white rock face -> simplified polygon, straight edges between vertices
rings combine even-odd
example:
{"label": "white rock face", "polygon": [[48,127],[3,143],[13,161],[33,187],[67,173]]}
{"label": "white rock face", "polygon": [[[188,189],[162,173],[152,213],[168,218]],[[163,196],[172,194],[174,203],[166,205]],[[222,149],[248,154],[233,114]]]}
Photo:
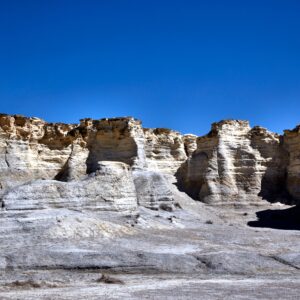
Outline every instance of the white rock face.
{"label": "white rock face", "polygon": [[254,203],[259,202],[261,198],[265,198],[273,202],[286,198],[284,183],[285,177],[285,162],[287,155],[281,147],[279,136],[259,127],[250,128],[249,123],[245,121],[233,121],[224,121],[213,124],[211,132],[206,136],[197,138],[197,149],[178,172],[179,184],[183,190],[187,192],[194,198],[212,204]]}
{"label": "white rock face", "polygon": [[[16,116],[0,115],[0,189],[2,197],[2,204],[6,210],[21,210],[53,208],[67,208],[121,211],[131,211],[137,208],[138,198],[140,203],[150,208],[157,209],[162,202],[173,201],[166,179],[160,174],[148,173],[145,145],[145,137],[140,121],[130,118],[122,118],[95,120],[83,119],[79,125],[49,124],[39,119]],[[132,170],[143,178],[148,178],[150,183],[134,185]],[[176,132],[176,136],[180,139],[180,135]],[[166,155],[166,160],[170,159]]]}
{"label": "white rock face", "polygon": [[174,175],[183,162],[187,159],[187,155],[185,149],[183,136],[176,132],[168,129],[160,128],[155,129],[145,129],[145,146],[146,160],[148,169],[166,174]]}
{"label": "white rock face", "polygon": [[3,200],[6,210],[30,210],[56,208],[64,208],[85,210],[118,211],[134,211],[137,207],[137,200],[135,186],[128,165],[120,162],[100,162],[97,171],[93,174],[81,180],[68,182],[63,182],[52,180],[36,180],[31,183],[22,185],[13,189],[3,196]]}
{"label": "white rock face", "polygon": [[0,115],[0,194],[17,185],[22,184],[31,180],[44,178],[51,179],[55,177],[67,161],[71,153],[71,144],[73,139],[66,134],[75,126],[63,124],[48,124],[42,120],[35,118],[27,118],[19,116],[14,116]]}
{"label": "white rock face", "polygon": [[[286,202],[299,199],[299,164],[298,159],[299,130],[286,131],[284,139],[260,127],[251,128],[246,121],[231,120],[214,123],[209,134],[199,138],[190,134],[184,136],[177,132],[164,128],[150,129],[143,129],[140,121],[130,117],[96,120],[84,119],[77,125],[47,123],[41,119],[18,116],[0,115],[0,196],[4,200],[3,204],[8,209],[35,209],[39,207],[51,207],[59,202],[70,207],[76,206],[82,196],[83,207],[102,209],[123,210],[132,209],[139,204],[157,210],[163,202],[174,202],[169,183],[174,181],[176,175],[180,189],[196,199],[210,204],[259,203],[264,199],[273,202],[279,201]],[[119,186],[115,187],[117,181]]]}

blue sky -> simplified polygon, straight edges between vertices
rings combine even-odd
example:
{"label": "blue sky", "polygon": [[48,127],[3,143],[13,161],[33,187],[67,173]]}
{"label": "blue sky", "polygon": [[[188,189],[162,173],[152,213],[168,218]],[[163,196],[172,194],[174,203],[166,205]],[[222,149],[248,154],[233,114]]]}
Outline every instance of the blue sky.
{"label": "blue sky", "polygon": [[40,117],[50,121],[76,122],[83,117],[97,118],[123,116],[132,116],[142,119],[144,127],[169,127],[185,133],[206,134],[212,122],[227,118],[246,119],[253,125],[260,125],[277,132],[293,127],[300,122],[300,1],[256,0],[212,0],[208,1],[126,0],[2,0],[0,4],[0,112]]}

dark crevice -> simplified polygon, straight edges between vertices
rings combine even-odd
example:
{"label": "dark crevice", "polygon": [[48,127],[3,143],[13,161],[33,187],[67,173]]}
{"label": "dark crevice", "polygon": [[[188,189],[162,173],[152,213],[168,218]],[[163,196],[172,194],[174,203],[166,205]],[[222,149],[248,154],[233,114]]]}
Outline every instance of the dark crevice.
{"label": "dark crevice", "polygon": [[300,267],[298,267],[287,261],[279,257],[275,256],[271,256],[272,259],[276,260],[276,261],[285,265],[293,268],[297,270],[300,270]]}
{"label": "dark crevice", "polygon": [[69,158],[67,161],[59,172],[54,178],[54,180],[65,182],[67,182],[69,178]]}

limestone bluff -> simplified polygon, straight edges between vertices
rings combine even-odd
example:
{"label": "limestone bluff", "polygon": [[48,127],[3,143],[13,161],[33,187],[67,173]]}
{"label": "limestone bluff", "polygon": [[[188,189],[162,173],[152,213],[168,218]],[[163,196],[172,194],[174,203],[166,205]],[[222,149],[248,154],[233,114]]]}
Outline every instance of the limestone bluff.
{"label": "limestone bluff", "polygon": [[133,211],[139,206],[155,209],[164,206],[171,210],[176,203],[174,195],[178,192],[174,185],[194,199],[214,205],[249,204],[258,204],[265,200],[293,204],[300,201],[300,127],[285,131],[283,137],[258,126],[251,128],[247,121],[227,120],[212,124],[211,130],[206,136],[184,135],[172,130],[161,128],[152,129],[144,128],[139,120],[129,117],[94,120],[85,118],[78,124],[48,123],[38,118],[29,118],[18,115],[0,114],[0,194],[3,210],[20,210],[63,207],[70,208],[79,207],[98,210]]}

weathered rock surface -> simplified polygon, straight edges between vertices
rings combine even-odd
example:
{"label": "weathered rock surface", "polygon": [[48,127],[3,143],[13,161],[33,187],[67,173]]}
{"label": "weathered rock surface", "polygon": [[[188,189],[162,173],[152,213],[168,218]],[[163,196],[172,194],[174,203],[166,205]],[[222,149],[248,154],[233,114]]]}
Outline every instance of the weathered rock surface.
{"label": "weathered rock surface", "polygon": [[134,181],[137,193],[137,201],[139,205],[156,210],[160,208],[169,210],[173,210],[174,199],[174,195],[170,185],[171,185],[165,177],[159,173],[151,171],[134,171],[133,174]]}
{"label": "weathered rock surface", "polygon": [[[299,296],[300,254],[300,233],[299,208],[281,204],[299,201],[300,167],[299,151],[300,147],[299,128],[285,132],[283,138],[260,127],[251,128],[246,121],[228,120],[213,124],[211,132],[205,136],[184,135],[168,129],[143,129],[140,121],[130,117],[98,120],[84,119],[78,124],[50,124],[40,119],[18,116],[0,115],[0,299],[7,299],[142,299],[246,299],[295,299]],[[114,283],[98,282],[102,274],[110,274]]]}
{"label": "weathered rock surface", "polygon": [[[230,120],[212,124],[212,131],[206,136],[183,135],[168,129],[143,129],[140,121],[133,118],[121,118],[94,120],[90,119],[82,119],[79,125],[55,124],[47,123],[41,119],[18,116],[0,115],[0,190],[2,195],[14,187],[39,179],[55,180],[63,182],[82,181],[88,175],[97,171],[102,161],[120,162],[127,165],[129,172],[127,176],[132,177],[131,171],[139,170],[139,177],[151,178],[149,171],[157,172],[164,182],[164,176],[169,179],[176,174],[179,187],[195,199],[212,204],[225,204],[240,203],[249,204],[260,203],[262,198],[273,202],[280,201],[286,203],[299,200],[299,167],[299,128],[285,132],[284,138],[261,127],[250,128],[249,123],[245,121]],[[149,187],[154,185],[149,183],[147,192],[149,195]],[[143,176],[141,172],[146,172]]]}
{"label": "weathered rock surface", "polygon": [[89,209],[93,210],[132,211],[137,208],[137,201],[136,192],[133,180],[127,165],[120,162],[102,162],[98,164],[98,169],[93,175],[88,176],[84,179],[79,181],[63,182],[52,180],[37,180],[30,183],[21,185],[6,193],[3,197],[3,205],[6,210],[22,210],[54,208]]}
{"label": "weathered rock surface", "polygon": [[280,136],[272,133],[261,127],[255,127],[251,129],[247,121],[242,121],[230,120],[212,124],[211,132],[207,135],[197,139],[197,147],[190,158],[181,166],[177,173],[180,188],[185,191],[194,198],[210,204],[259,203],[263,198],[272,202],[281,201],[285,202],[289,201],[289,196],[286,190],[286,173],[288,154],[284,149],[281,142]]}
{"label": "weathered rock surface", "polygon": [[150,170],[158,171],[163,173],[168,174],[174,175],[180,166],[187,158],[187,154],[185,150],[184,137],[177,132],[168,129],[160,128],[155,129],[148,129],[144,130],[145,136],[145,152],[146,156],[147,166]]}
{"label": "weathered rock surface", "polygon": [[[167,186],[167,182],[161,174],[149,173],[147,166],[146,152],[151,156],[152,150],[145,151],[145,137],[140,121],[130,118],[103,119],[99,121],[84,118],[79,125],[49,124],[39,119],[16,116],[0,115],[0,142],[0,188],[2,196],[2,205],[9,209],[37,209],[47,207],[66,207],[81,206],[107,210],[110,206],[112,210],[126,208],[131,209],[137,206],[138,197],[146,193],[153,208],[159,207],[159,201],[163,200],[173,201]],[[167,145],[170,149],[157,160],[159,165],[164,159],[163,165],[172,169],[172,160],[177,161],[170,153],[175,138],[171,138]],[[137,185],[141,192],[134,186],[132,170],[139,171],[140,176],[153,181],[145,188],[146,183]],[[181,146],[183,158],[176,165],[180,165],[186,158],[182,142]],[[176,138],[181,139],[178,133],[175,133]],[[140,201],[146,205],[147,201]],[[154,134],[151,139],[156,139]],[[124,203],[124,207],[118,203]],[[160,189],[156,188],[159,183]],[[177,169],[173,167],[173,172]]]}
{"label": "weathered rock surface", "polygon": [[289,192],[294,198],[300,202],[300,125],[291,130],[285,130],[284,135],[284,144],[286,148],[288,153],[287,180],[287,188]]}
{"label": "weathered rock surface", "polygon": [[187,134],[183,136],[183,139],[186,153],[189,158],[197,148],[197,136],[192,134]]}
{"label": "weathered rock surface", "polygon": [[41,119],[33,118],[27,118],[20,116],[16,116],[0,115],[0,191],[5,192],[6,190],[31,180],[44,178],[51,179],[55,177],[67,161],[71,153],[73,137],[67,134],[76,126],[64,124],[48,124]]}

